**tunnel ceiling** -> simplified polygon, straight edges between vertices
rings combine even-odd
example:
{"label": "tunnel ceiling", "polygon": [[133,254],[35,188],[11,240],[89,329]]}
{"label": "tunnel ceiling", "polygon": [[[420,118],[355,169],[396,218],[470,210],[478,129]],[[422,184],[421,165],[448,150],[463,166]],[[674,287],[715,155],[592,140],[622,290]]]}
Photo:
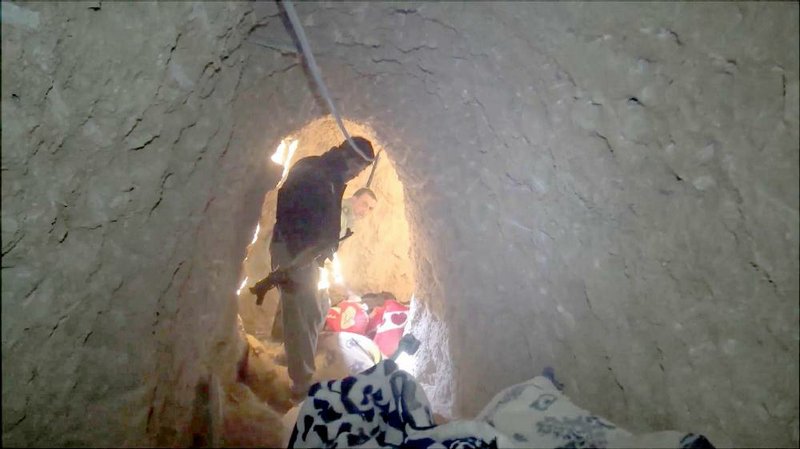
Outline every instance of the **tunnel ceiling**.
{"label": "tunnel ceiling", "polygon": [[[297,8],[335,101],[347,117],[370,126],[391,152],[405,193],[417,294],[425,303],[415,318],[414,329],[430,336],[420,351],[418,373],[438,411],[469,417],[498,390],[553,366],[577,403],[632,430],[684,429],[705,434],[717,445],[798,445],[798,5],[794,3],[634,4],[528,3],[300,3]],[[198,379],[228,361],[236,321],[235,292],[241,265],[270,182],[264,148],[326,113],[314,96],[274,3],[2,3],[2,265],[3,445],[108,445],[187,444],[184,432]]]}

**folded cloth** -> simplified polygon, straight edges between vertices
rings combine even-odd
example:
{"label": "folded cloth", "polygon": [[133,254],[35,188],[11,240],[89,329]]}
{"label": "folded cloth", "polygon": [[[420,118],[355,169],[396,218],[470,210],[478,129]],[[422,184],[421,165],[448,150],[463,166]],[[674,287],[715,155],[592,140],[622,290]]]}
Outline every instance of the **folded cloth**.
{"label": "folded cloth", "polygon": [[[302,405],[289,442],[288,448],[304,448],[308,447],[391,448],[405,447],[416,448],[481,448],[498,447],[497,433],[485,423],[455,422],[436,427],[429,403],[422,389],[411,375],[399,369],[392,360],[387,359],[358,375],[339,380],[315,384],[311,387],[308,397]],[[499,444],[504,448],[509,444]]]}
{"label": "folded cloth", "polygon": [[424,393],[411,375],[399,369],[392,360],[385,360],[358,375],[313,385],[306,400],[301,407],[289,444],[289,448],[322,447],[398,447],[404,442],[410,432],[434,427],[431,410]]}
{"label": "folded cloth", "polygon": [[473,421],[454,421],[439,426],[435,425],[429,403],[423,391],[411,375],[399,369],[392,360],[384,360],[363,373],[340,380],[314,384],[300,409],[289,443],[288,448],[323,447],[379,448],[454,449],[513,447],[559,448],[564,447],[659,447],[705,449],[714,447],[703,436],[672,431],[635,435],[602,418],[577,407],[546,378],[541,376],[501,391]]}
{"label": "folded cloth", "polygon": [[534,447],[549,448],[566,447],[619,448],[623,447],[680,448],[714,448],[704,436],[684,432],[666,431],[635,435],[603,418],[578,407],[546,377],[538,376],[530,380],[507,388],[496,395],[476,418],[492,426],[500,433],[509,436],[517,447]]}
{"label": "folded cloth", "polygon": [[500,433],[494,428],[483,422],[473,421],[453,421],[430,429],[411,433],[402,447],[410,449],[491,449],[520,447],[515,445],[505,436]]}
{"label": "folded cloth", "polygon": [[348,332],[365,335],[367,327],[369,323],[369,318],[366,312],[360,303],[349,301],[342,301],[336,306],[330,308],[326,317],[326,329],[336,332]]}
{"label": "folded cloth", "polygon": [[317,352],[315,357],[317,369],[315,374],[317,380],[340,379],[360,373],[372,367],[382,359],[380,351],[375,343],[365,336],[348,332],[321,332],[318,339]]}
{"label": "folded cloth", "polygon": [[367,328],[367,335],[369,335],[370,329],[374,328],[375,334],[373,340],[378,346],[385,357],[391,357],[397,350],[399,342],[403,335],[408,319],[409,307],[401,304],[393,300],[387,300],[381,308],[377,309],[375,314],[370,319],[370,324]]}

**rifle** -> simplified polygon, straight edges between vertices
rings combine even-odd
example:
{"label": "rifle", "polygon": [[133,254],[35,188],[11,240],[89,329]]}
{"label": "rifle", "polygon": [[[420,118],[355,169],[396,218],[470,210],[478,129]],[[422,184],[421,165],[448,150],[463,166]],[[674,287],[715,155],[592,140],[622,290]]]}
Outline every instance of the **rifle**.
{"label": "rifle", "polygon": [[256,304],[260,306],[263,302],[265,294],[274,287],[287,285],[290,281],[289,277],[289,273],[292,269],[310,264],[316,259],[329,251],[339,243],[353,235],[353,233],[349,227],[344,236],[332,242],[325,242],[305,249],[298,253],[289,263],[284,266],[279,266],[265,277],[248,290],[257,297]]}

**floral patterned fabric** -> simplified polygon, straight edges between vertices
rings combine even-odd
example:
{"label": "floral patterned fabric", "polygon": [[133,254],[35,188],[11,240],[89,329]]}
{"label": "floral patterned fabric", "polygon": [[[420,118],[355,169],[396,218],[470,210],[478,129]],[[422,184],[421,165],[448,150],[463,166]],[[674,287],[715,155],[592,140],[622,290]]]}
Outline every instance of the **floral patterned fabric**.
{"label": "floral patterned fabric", "polygon": [[411,375],[399,369],[393,361],[387,359],[358,375],[314,385],[301,407],[288,447],[354,447],[438,449],[504,448],[509,447],[532,448],[572,448],[651,447],[704,449],[713,447],[703,436],[669,431],[634,435],[606,420],[574,405],[548,378],[540,376],[501,391],[474,420],[452,422],[437,426],[433,421],[429,403],[422,389]]}
{"label": "floral patterned fabric", "polygon": [[501,433],[509,436],[516,447],[559,448],[633,448],[637,447],[666,448],[688,448],[697,449],[713,447],[704,436],[671,431],[650,433],[641,435],[635,435],[603,418],[593,414],[573,404],[547,377],[538,376],[530,380],[510,387],[497,394],[476,418],[477,421],[485,422]]}
{"label": "floral patterned fabric", "polygon": [[510,443],[485,423],[459,422],[441,426],[435,425],[429,403],[422,389],[411,375],[399,369],[393,360],[384,360],[361,374],[313,385],[308,396],[301,406],[289,443],[288,448],[416,448],[420,449],[437,448],[486,448],[509,447]]}

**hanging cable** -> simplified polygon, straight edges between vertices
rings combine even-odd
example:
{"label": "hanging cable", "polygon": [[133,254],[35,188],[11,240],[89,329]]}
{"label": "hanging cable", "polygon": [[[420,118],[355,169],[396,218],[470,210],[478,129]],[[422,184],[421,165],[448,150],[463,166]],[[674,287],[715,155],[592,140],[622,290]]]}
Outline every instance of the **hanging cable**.
{"label": "hanging cable", "polygon": [[370,189],[372,183],[377,165],[380,159],[380,157],[382,150],[381,149],[376,155],[372,164],[372,169],[365,187]]}
{"label": "hanging cable", "polygon": [[298,18],[291,0],[282,0],[283,4],[293,29],[298,38],[301,47],[301,51],[307,63],[318,89],[325,100],[331,113],[334,117],[340,130],[352,148],[367,162],[372,162],[372,158],[367,157],[365,153],[359,149],[347,131],[339,115],[322,79],[320,71],[316,63],[303,29]]}

